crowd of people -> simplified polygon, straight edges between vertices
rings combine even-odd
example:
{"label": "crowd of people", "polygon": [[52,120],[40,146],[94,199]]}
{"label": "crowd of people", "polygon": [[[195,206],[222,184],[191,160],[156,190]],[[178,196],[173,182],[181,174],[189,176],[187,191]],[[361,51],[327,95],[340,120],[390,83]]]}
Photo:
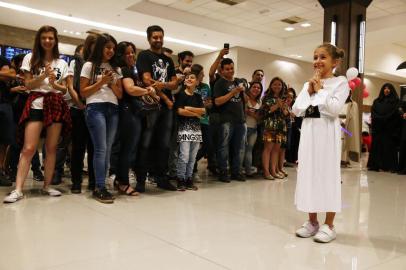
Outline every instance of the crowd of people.
{"label": "crowd of people", "polygon": [[371,108],[371,127],[370,127],[372,139],[371,147],[367,166],[370,170],[397,173],[402,175],[406,175],[406,97],[405,95],[401,101],[392,83],[385,83],[381,88],[379,96],[375,99]]}
{"label": "crowd of people", "polygon": [[[227,183],[232,180],[243,181],[258,174],[269,180],[280,179],[289,176],[283,168],[286,160],[293,164],[297,161],[299,126],[300,120],[290,111],[297,93],[278,77],[273,78],[266,92],[263,86],[264,71],[259,69],[254,71],[250,82],[243,78],[235,78],[233,60],[226,57],[229,52],[228,48],[222,49],[209,70],[210,85],[203,82],[204,70],[201,65],[193,63],[194,54],[190,51],[184,51],[178,54],[178,66],[176,67],[167,49],[163,47],[164,31],[160,26],[151,26],[146,30],[150,48],[141,52],[136,56],[136,46],[127,40],[119,43],[108,33],[89,33],[84,43],[77,47],[73,59],[69,64],[59,58],[57,30],[51,26],[43,26],[37,31],[32,52],[26,55],[17,55],[9,62],[3,57],[1,67],[1,89],[2,133],[0,154],[1,186],[10,186],[16,181],[15,188],[3,201],[10,203],[23,199],[23,186],[31,166],[34,180],[44,181],[42,192],[51,196],[60,196],[62,192],[50,186],[60,184],[67,159],[71,174],[71,192],[77,194],[82,192],[84,159],[87,152],[88,176],[88,189],[93,192],[93,197],[103,203],[114,203],[114,197],[105,184],[109,174],[115,174],[114,186],[122,195],[135,196],[145,191],[146,179],[152,179],[159,188],[172,191],[197,190],[196,182],[200,180],[196,164],[203,158],[207,158],[207,170],[221,181]],[[129,171],[135,172],[136,186],[130,186]],[[42,167],[37,148],[44,137],[42,153]]]}
{"label": "crowd of people", "polygon": [[[197,164],[203,157],[207,158],[207,170],[222,182],[228,183],[232,180],[245,181],[247,177],[259,175],[268,180],[282,179],[289,176],[283,166],[299,163],[295,202],[299,211],[309,212],[309,220],[295,233],[301,237],[311,237],[320,242],[329,242],[335,239],[334,222],[335,213],[341,211],[341,128],[338,114],[344,110],[357,110],[355,106],[344,107],[351,100],[347,79],[342,76],[335,76],[333,72],[344,56],[344,52],[329,43],[316,48],[313,61],[314,75],[304,86],[299,95],[280,77],[272,78],[266,90],[263,85],[264,70],[254,70],[250,81],[235,77],[233,60],[226,57],[230,49],[223,48],[209,70],[209,85],[202,82],[205,74],[202,66],[193,62],[194,54],[189,51],[179,52],[176,68],[169,51],[164,48],[164,29],[155,25],[147,28],[147,37],[150,47],[136,55],[136,45],[127,41],[117,42],[114,37],[106,33],[89,33],[83,45],[77,47],[74,58],[69,64],[59,58],[57,30],[51,26],[43,26],[37,32],[31,54],[15,56],[10,63],[1,57],[0,76],[0,122],[2,131],[0,138],[0,185],[10,186],[15,182],[15,189],[4,198],[4,203],[13,203],[23,198],[24,183],[31,167],[35,181],[43,181],[42,193],[51,196],[60,196],[62,192],[50,186],[60,184],[68,156],[71,175],[71,192],[79,195],[82,191],[84,157],[87,152],[88,176],[88,187],[95,199],[103,203],[113,203],[115,197],[105,184],[109,174],[115,174],[114,186],[121,195],[136,196],[146,191],[146,179],[152,179],[159,188],[171,191],[197,190],[198,173]],[[372,125],[373,143],[369,165],[373,169],[405,171],[405,140],[403,135],[399,162],[391,128],[397,128],[402,118],[406,118],[405,105],[399,106],[399,99],[392,85],[386,84],[372,107]],[[42,175],[38,148],[41,138],[44,138],[42,154],[44,171]],[[325,225],[319,226],[316,215],[320,212],[327,212]],[[131,170],[135,173],[136,185],[131,187],[129,176]]]}

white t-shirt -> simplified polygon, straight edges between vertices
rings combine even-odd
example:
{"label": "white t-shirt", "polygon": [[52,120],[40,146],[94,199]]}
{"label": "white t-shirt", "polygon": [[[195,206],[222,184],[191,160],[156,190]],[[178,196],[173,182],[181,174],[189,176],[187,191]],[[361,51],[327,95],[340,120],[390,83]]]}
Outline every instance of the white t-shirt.
{"label": "white t-shirt", "polygon": [[[108,85],[109,84],[105,84],[100,88],[101,89],[90,96],[86,98],[86,104],[108,102],[118,105],[118,100],[113,91]],[[114,72],[114,70],[109,63],[102,63],[95,73],[95,78],[93,79],[93,83],[100,79],[101,79],[102,75],[105,70],[113,70],[115,78],[115,80],[123,78],[122,77],[121,69],[117,68],[117,72]],[[93,64],[90,62],[86,62],[83,66],[81,72],[81,76],[92,80],[91,75],[92,77],[92,68]]]}
{"label": "white t-shirt", "polygon": [[[248,128],[256,128],[257,126],[257,120],[253,117],[249,115],[246,115],[246,123]],[[259,110],[261,107],[261,103],[259,102],[256,103],[254,107],[248,99],[248,101],[246,105],[248,109]]]}
{"label": "white t-shirt", "polygon": [[[54,71],[56,76],[56,80],[58,84],[62,84],[62,81],[64,81],[68,75],[68,66],[66,62],[62,59],[56,59],[52,61],[51,66]],[[49,82],[48,78],[45,78],[41,83],[39,87],[31,90],[31,91],[36,92],[46,93],[53,92],[61,93],[61,91],[53,89]],[[21,69],[28,72],[31,72],[31,63],[32,53],[28,53],[24,58],[22,64]],[[31,105],[31,109],[43,109],[43,96],[34,100]],[[32,78],[36,78],[44,72],[45,68],[39,68],[39,74],[34,74]]]}

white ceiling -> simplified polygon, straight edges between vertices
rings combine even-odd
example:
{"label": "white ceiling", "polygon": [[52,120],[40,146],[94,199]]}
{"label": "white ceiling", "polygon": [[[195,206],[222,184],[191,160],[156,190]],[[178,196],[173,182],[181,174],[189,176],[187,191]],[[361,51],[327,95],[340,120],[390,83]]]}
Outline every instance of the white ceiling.
{"label": "white ceiling", "polygon": [[[313,48],[322,42],[323,9],[316,0],[247,0],[243,3],[234,6],[230,6],[211,0],[128,0],[108,1],[104,0],[92,1],[85,1],[73,0],[68,1],[52,0],[6,0],[5,2],[53,12],[61,14],[133,29],[143,31],[151,24],[161,25],[165,30],[165,36],[200,43],[218,48],[222,47],[224,42],[228,42],[233,46],[240,46],[290,57],[294,55],[303,55],[300,60],[311,61]],[[406,72],[394,70],[399,63],[406,60],[406,0],[373,0],[367,12],[366,72],[376,72],[380,77],[405,82]],[[36,30],[43,24],[55,25],[61,34],[65,30],[79,31],[83,33],[90,28],[97,28],[88,26],[16,11],[0,7],[0,24],[4,24]],[[131,40],[140,48],[148,48],[145,37],[116,31],[108,30],[118,40]],[[288,32],[283,29],[289,25],[280,20],[292,16],[299,16],[312,25],[305,29],[300,24],[294,25],[295,31]],[[211,50],[187,46],[166,41],[166,46],[172,48],[175,52],[189,48],[197,54],[207,53]],[[85,38],[84,33],[80,37]]]}

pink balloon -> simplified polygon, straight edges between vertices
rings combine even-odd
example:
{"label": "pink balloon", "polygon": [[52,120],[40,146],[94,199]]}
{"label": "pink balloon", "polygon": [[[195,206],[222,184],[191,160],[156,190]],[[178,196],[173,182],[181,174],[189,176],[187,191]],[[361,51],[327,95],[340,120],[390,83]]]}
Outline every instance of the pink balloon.
{"label": "pink balloon", "polygon": [[362,95],[363,93],[363,98],[367,98],[369,96],[369,92],[366,87],[364,87],[363,91]]}
{"label": "pink balloon", "polygon": [[355,84],[356,87],[359,87],[361,84],[361,79],[358,77],[352,80]]}
{"label": "pink balloon", "polygon": [[354,90],[356,87],[356,85],[354,81],[349,81],[348,83],[351,90]]}

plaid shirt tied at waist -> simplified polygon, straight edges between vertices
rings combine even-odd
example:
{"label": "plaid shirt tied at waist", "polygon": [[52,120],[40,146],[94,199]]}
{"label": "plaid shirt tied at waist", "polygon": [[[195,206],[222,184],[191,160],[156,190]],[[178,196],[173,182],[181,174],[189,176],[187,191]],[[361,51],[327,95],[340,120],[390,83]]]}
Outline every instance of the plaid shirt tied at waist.
{"label": "plaid shirt tied at waist", "polygon": [[24,108],[23,112],[19,121],[19,124],[17,136],[17,140],[19,144],[23,145],[24,141],[24,136],[25,124],[29,119],[31,107],[32,102],[36,99],[42,97],[44,98],[43,103],[43,117],[44,115],[43,123],[45,129],[50,126],[54,123],[61,123],[63,126],[61,135],[64,137],[68,136],[71,131],[72,125],[69,108],[67,104],[63,98],[63,95],[58,93],[52,92],[47,93],[35,92],[31,92],[28,98]]}

